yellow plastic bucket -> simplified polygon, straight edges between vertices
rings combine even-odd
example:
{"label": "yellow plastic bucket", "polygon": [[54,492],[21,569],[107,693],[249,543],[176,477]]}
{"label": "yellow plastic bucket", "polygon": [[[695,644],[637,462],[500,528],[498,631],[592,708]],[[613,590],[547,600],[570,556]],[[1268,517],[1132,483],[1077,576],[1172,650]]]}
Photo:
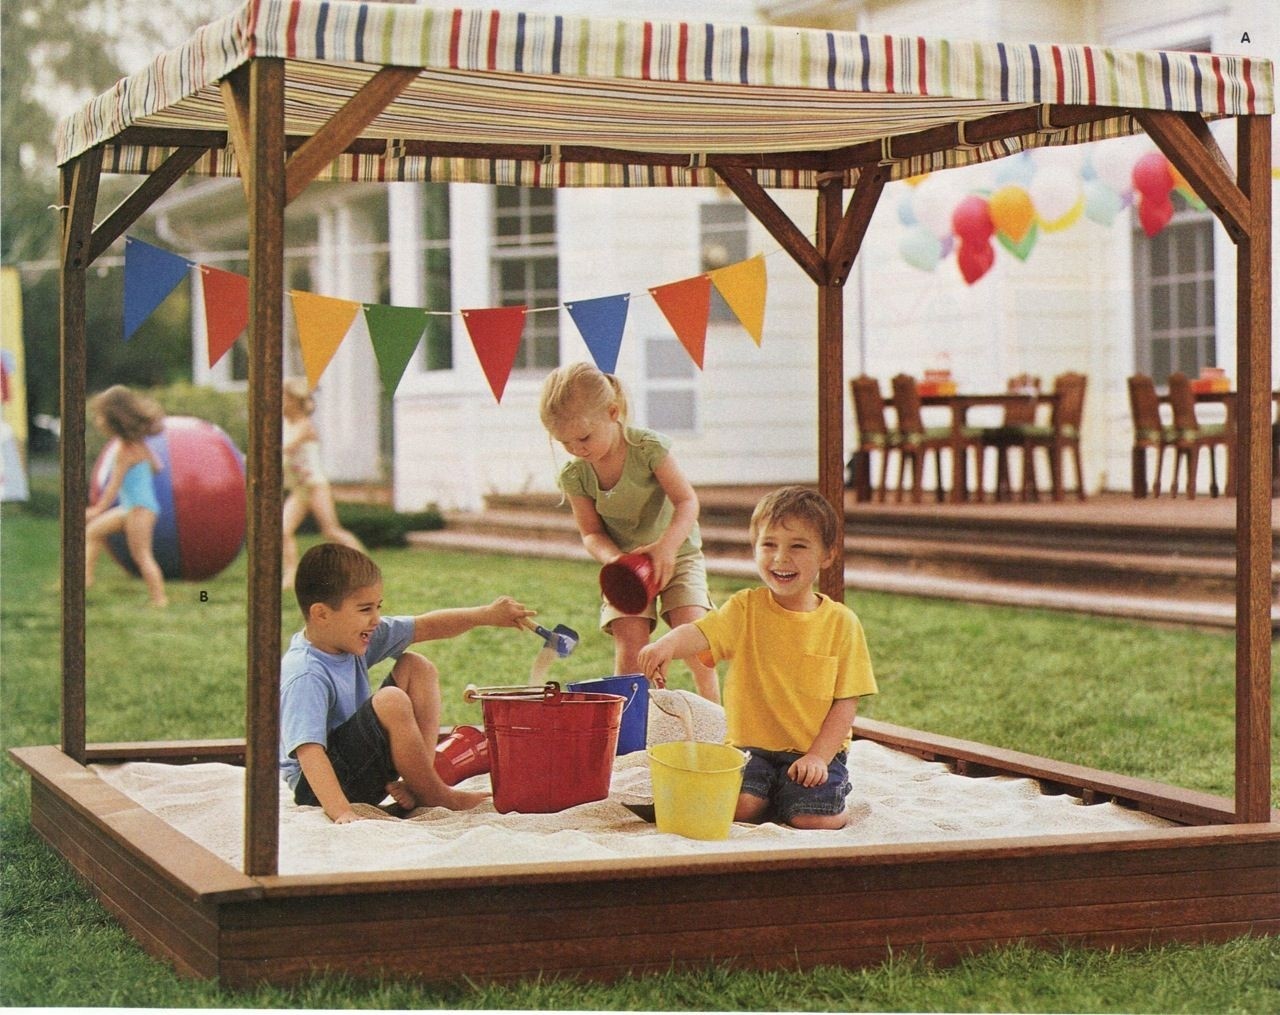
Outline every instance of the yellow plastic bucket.
{"label": "yellow plastic bucket", "polygon": [[746,753],[729,745],[692,741],[678,741],[652,745],[648,750],[657,830],[703,840],[718,840],[728,838],[742,782],[742,772],[747,760]]}

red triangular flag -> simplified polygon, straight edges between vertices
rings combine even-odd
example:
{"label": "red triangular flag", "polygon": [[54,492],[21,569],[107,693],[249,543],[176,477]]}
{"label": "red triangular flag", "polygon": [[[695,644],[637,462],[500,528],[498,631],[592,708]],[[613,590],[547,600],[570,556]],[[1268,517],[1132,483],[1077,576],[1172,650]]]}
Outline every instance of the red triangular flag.
{"label": "red triangular flag", "polygon": [[206,265],[200,265],[205,313],[209,366],[213,367],[231,347],[247,327],[249,316],[249,277]]}
{"label": "red triangular flag", "polygon": [[650,292],[685,348],[700,370],[703,366],[706,334],[710,305],[711,278],[704,274],[665,285],[648,288]]}
{"label": "red triangular flag", "polygon": [[496,400],[500,402],[519,347],[527,306],[521,306],[463,310],[461,312],[477,356]]}

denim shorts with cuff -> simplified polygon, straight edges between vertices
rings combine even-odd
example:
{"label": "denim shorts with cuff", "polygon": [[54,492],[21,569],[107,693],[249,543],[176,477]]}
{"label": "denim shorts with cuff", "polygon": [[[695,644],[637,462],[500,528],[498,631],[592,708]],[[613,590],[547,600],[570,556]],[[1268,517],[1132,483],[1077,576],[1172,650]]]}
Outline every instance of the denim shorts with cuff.
{"label": "denim shorts with cuff", "polygon": [[[370,697],[366,699],[348,719],[329,733],[326,752],[343,792],[351,803],[379,804],[387,795],[386,785],[399,777],[392,762],[389,741],[385,731],[378,720]],[[295,787],[294,800],[299,805],[316,807],[319,803],[303,772]],[[381,686],[395,685],[389,675]]]}
{"label": "denim shorts with cuff", "polygon": [[805,787],[789,778],[787,772],[790,766],[803,755],[799,753],[770,751],[748,746],[750,756],[744,771],[741,792],[767,800],[770,804],[765,819],[787,824],[793,816],[801,814],[822,815],[838,815],[845,810],[845,798],[851,790],[847,767],[847,751],[839,751],[828,765],[828,778],[824,784],[814,787]]}

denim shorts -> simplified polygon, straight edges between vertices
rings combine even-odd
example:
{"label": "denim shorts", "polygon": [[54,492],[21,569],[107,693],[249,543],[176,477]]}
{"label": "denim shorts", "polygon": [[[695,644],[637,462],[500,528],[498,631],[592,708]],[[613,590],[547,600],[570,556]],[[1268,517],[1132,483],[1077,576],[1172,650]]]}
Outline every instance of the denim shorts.
{"label": "denim shorts", "polygon": [[749,759],[744,770],[741,792],[770,801],[765,819],[787,824],[797,814],[838,815],[845,810],[845,798],[851,790],[847,768],[847,752],[839,751],[829,764],[827,782],[817,787],[804,787],[787,776],[787,769],[803,755],[796,752],[776,752],[748,746]]}
{"label": "denim shorts", "polygon": [[[326,752],[343,792],[351,803],[379,804],[387,795],[386,785],[399,777],[391,758],[389,740],[377,717],[370,697],[364,701],[348,719],[329,733]],[[295,786],[294,800],[298,805],[315,806],[320,804],[303,772]],[[394,682],[389,675],[383,686]]]}

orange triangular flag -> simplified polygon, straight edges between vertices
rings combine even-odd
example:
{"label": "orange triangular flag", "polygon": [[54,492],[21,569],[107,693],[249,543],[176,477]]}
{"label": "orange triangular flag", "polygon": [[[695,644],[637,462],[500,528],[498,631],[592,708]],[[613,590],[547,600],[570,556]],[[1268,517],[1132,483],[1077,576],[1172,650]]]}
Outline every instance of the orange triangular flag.
{"label": "orange triangular flag", "polygon": [[648,289],[680,340],[699,369],[703,367],[707,323],[709,318],[711,281],[707,274]]}
{"label": "orange triangular flag", "polygon": [[713,284],[758,346],[761,345],[767,281],[764,257],[759,255],[709,272]]}
{"label": "orange triangular flag", "polygon": [[477,356],[496,400],[500,402],[519,347],[527,306],[521,306],[463,310],[461,312]]}
{"label": "orange triangular flag", "polygon": [[249,277],[201,264],[203,299],[205,311],[209,367],[213,367],[231,347],[247,327],[249,314]]}
{"label": "orange triangular flag", "polygon": [[305,371],[311,388],[316,388],[320,377],[336,352],[361,307],[357,302],[292,290],[291,296]]}

